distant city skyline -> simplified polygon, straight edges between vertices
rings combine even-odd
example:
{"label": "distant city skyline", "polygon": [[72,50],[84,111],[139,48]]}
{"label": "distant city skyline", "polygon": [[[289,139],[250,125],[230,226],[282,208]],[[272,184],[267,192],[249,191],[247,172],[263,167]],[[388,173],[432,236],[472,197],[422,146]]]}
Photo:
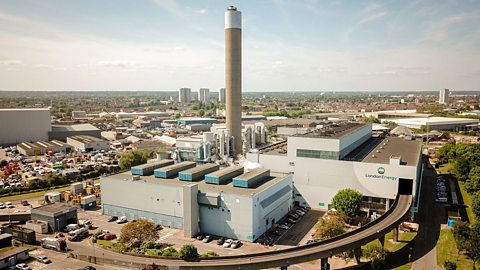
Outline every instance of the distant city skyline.
{"label": "distant city skyline", "polygon": [[224,12],[227,6],[236,5],[243,15],[243,88],[245,92],[260,91],[405,91],[426,90],[437,91],[444,88],[454,90],[480,90],[480,1],[321,1],[317,0],[293,1],[282,0],[260,1],[243,1],[107,0],[101,1],[5,0],[0,2],[0,90],[178,90],[184,86],[196,91],[205,87],[216,93],[225,86],[224,31]]}

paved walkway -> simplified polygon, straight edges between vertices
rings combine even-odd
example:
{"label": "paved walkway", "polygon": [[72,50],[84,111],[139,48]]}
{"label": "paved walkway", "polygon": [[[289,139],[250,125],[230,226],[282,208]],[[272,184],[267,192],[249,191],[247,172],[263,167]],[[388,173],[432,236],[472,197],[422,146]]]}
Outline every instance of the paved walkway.
{"label": "paved walkway", "polygon": [[435,170],[426,168],[424,171],[422,187],[420,198],[419,213],[418,212],[419,231],[415,240],[413,254],[412,258],[414,261],[412,265],[412,270],[422,270],[443,269],[439,266],[437,266],[436,245],[439,236],[441,223],[445,223],[445,209],[444,205],[435,203],[436,187]]}

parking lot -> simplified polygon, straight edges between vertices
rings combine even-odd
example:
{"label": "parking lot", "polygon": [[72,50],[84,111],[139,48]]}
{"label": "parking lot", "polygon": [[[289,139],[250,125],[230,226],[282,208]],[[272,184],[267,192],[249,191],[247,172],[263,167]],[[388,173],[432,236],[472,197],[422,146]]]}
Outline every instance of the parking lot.
{"label": "parking lot", "polygon": [[296,224],[295,224],[282,235],[277,239],[276,244],[280,245],[295,246],[301,244],[302,240],[306,237],[318,221],[319,219],[325,212],[321,211],[313,210],[309,210],[304,217],[300,218]]}
{"label": "parking lot", "polygon": [[[242,246],[236,249],[228,248],[224,248],[215,241],[219,238],[214,237],[214,239],[208,243],[203,243],[202,241],[195,238],[187,238],[183,236],[183,231],[178,229],[168,228],[162,228],[159,232],[159,242],[166,243],[172,245],[177,249],[179,249],[186,244],[192,244],[196,246],[199,253],[205,253],[211,251],[215,252],[220,255],[234,255],[259,252],[265,251],[270,249],[273,250],[273,247],[266,247],[255,243],[243,242],[242,240]],[[104,215],[99,211],[84,211],[79,209],[78,216],[79,219],[88,219],[93,222],[94,228],[98,227],[100,229],[107,230],[119,236],[122,228],[126,224],[118,224],[115,222],[108,222],[109,216]],[[84,239],[82,242],[86,242]]]}

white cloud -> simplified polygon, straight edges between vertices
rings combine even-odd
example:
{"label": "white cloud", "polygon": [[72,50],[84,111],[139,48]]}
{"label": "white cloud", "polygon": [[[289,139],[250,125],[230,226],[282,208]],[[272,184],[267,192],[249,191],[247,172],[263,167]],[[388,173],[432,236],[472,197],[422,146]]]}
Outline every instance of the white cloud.
{"label": "white cloud", "polygon": [[18,66],[23,65],[23,61],[15,59],[3,59],[5,60],[0,60],[0,65],[7,66]]}
{"label": "white cloud", "polygon": [[377,20],[387,15],[389,13],[385,11],[379,11],[381,12],[374,13],[362,18],[358,21],[357,25],[360,25]]}

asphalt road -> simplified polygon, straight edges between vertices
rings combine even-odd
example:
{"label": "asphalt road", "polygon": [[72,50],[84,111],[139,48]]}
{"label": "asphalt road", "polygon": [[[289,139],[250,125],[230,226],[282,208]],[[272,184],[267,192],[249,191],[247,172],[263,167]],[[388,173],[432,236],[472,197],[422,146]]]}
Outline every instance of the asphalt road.
{"label": "asphalt road", "polygon": [[445,222],[445,205],[441,204],[435,203],[436,191],[436,173],[434,169],[425,168],[423,176],[422,190],[420,190],[419,212],[418,215],[419,230],[415,240],[412,259],[414,261],[412,265],[412,270],[421,270],[444,269],[437,266],[436,255],[436,245],[439,235],[440,229],[440,225]]}

